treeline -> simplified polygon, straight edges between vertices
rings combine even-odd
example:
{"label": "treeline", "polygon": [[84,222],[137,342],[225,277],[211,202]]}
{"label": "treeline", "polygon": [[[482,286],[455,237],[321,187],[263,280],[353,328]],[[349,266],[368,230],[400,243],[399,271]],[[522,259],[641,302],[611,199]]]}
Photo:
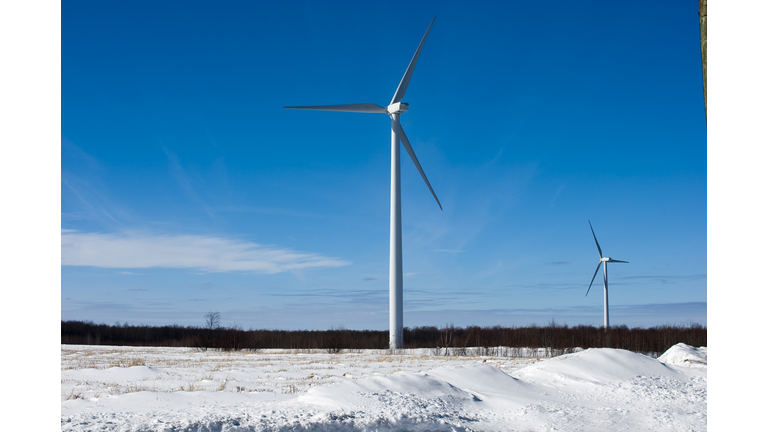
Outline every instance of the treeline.
{"label": "treeline", "polygon": [[[520,355],[522,348],[544,348],[547,356],[570,352],[574,348],[617,348],[658,355],[680,342],[697,347],[707,345],[707,328],[698,324],[679,326],[668,325],[648,328],[629,328],[625,325],[612,327],[606,332],[602,327],[561,325],[553,322],[545,326],[509,327],[488,327],[470,326],[462,328],[451,325],[440,328],[430,326],[405,328],[403,334],[405,348],[429,348],[440,354],[461,355],[472,354],[495,355]],[[290,349],[321,349],[330,352],[339,352],[345,349],[388,349],[388,331],[335,329],[315,331],[261,330],[243,330],[239,328],[212,328],[172,325],[165,326],[96,324],[89,321],[61,321],[61,344],[192,347],[202,349],[232,350],[277,348]]]}

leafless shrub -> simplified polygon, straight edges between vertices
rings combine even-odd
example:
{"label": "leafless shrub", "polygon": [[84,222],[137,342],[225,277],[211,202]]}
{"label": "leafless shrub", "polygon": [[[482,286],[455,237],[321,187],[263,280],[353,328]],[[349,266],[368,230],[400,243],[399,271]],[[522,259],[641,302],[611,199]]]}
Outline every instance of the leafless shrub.
{"label": "leafless shrub", "polygon": [[71,392],[67,395],[65,400],[83,399],[83,392],[77,389],[78,388],[73,388]]}
{"label": "leafless shrub", "polygon": [[343,349],[349,345],[348,331],[342,326],[335,328],[331,328],[330,330],[326,331],[323,340],[323,346],[326,352],[330,354],[336,354],[341,353]]}
{"label": "leafless shrub", "polygon": [[438,348],[443,347],[445,351],[445,355],[448,355],[448,351],[449,347],[452,347],[453,341],[453,337],[455,330],[454,326],[451,322],[451,324],[446,326],[440,330]]}

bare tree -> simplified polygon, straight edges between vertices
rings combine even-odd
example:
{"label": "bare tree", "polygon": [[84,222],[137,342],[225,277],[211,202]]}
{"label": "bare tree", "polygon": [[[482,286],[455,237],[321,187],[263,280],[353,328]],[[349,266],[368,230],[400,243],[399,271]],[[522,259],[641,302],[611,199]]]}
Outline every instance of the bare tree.
{"label": "bare tree", "polygon": [[221,318],[219,312],[208,311],[204,316],[205,321],[204,328],[206,331],[201,334],[199,339],[196,344],[198,349],[202,351],[206,351],[211,346],[213,339],[213,332],[220,327],[220,322]]}
{"label": "bare tree", "polygon": [[211,331],[216,329],[220,327],[220,314],[218,311],[214,312],[210,311],[204,315],[205,321],[205,328]]}
{"label": "bare tree", "polygon": [[438,353],[440,347],[445,348],[445,356],[449,355],[449,350],[452,345],[452,341],[455,329],[453,323],[451,323],[450,326],[446,324],[446,326],[440,330],[439,336],[438,349]]}

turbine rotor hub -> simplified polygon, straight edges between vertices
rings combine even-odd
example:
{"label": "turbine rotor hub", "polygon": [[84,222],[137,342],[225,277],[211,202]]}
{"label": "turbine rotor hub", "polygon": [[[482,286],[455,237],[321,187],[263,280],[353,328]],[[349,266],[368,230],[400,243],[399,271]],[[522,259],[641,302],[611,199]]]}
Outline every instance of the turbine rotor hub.
{"label": "turbine rotor hub", "polygon": [[403,113],[407,111],[409,107],[409,104],[404,102],[399,102],[391,104],[387,108],[387,110],[389,114],[399,114]]}
{"label": "turbine rotor hub", "polygon": [[611,258],[609,257],[604,257],[600,259],[602,260],[600,261],[606,262],[611,261]]}

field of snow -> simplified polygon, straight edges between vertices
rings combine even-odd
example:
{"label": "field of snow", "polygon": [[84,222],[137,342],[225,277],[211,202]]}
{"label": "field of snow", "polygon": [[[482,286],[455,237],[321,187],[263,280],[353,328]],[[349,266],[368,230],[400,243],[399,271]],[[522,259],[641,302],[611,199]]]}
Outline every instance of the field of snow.
{"label": "field of snow", "polygon": [[707,427],[707,349],[678,344],[657,359],[628,351],[611,349],[590,349],[553,358],[474,356],[439,356],[432,350],[405,350],[396,353],[369,350],[331,354],[320,351],[264,350],[257,352],[202,352],[186,348],[158,348],[61,345],[61,430],[66,431],[436,431],[704,431]]}

